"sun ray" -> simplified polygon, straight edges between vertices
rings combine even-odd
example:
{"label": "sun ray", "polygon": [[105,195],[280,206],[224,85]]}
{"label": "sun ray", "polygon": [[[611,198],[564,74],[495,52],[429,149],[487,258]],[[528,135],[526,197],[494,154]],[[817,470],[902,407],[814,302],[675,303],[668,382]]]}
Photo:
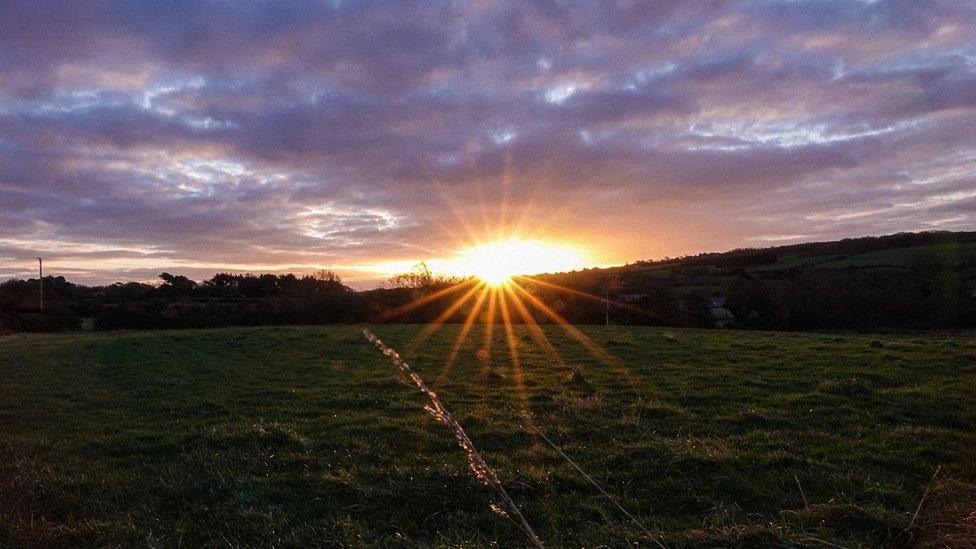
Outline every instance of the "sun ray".
{"label": "sun ray", "polygon": [[490,287],[484,286],[479,293],[477,298],[462,327],[445,362],[444,368],[436,381],[434,385],[439,385],[446,381],[450,374],[453,365],[459,353],[461,347],[466,340],[468,335],[474,324],[488,295],[492,291]]}
{"label": "sun ray", "polygon": [[[564,286],[554,283],[548,282],[532,276],[522,275],[517,275],[512,277],[513,279],[530,281],[531,283],[568,293],[603,303],[606,303],[606,298]],[[633,305],[628,303],[614,302],[613,306],[630,310],[650,318],[670,320],[657,313]]]}
{"label": "sun ray", "polygon": [[603,301],[604,298],[585,292],[542,280],[532,276],[526,275],[518,275],[512,278],[527,280],[535,284],[577,295],[596,300]]}
{"label": "sun ray", "polygon": [[543,216],[537,214],[532,217],[534,222],[533,229],[533,233],[538,234],[546,234],[551,227],[557,222],[560,215],[579,205],[582,199],[576,199],[581,193],[577,190],[571,191],[567,194],[560,188],[562,203],[560,206],[546,209],[546,214]]}
{"label": "sun ray", "polygon": [[543,183],[540,182],[536,184],[523,202],[523,206],[518,217],[509,233],[511,235],[518,235],[524,231],[526,222],[531,217],[534,221],[539,217],[536,215],[529,215],[534,213],[536,200],[541,188],[543,187]]}
{"label": "sun ray", "polygon": [[438,220],[431,220],[432,223],[435,224],[440,233],[454,242],[458,246],[463,245],[469,241],[462,237],[456,232],[450,229],[448,225],[442,221]]}
{"label": "sun ray", "polygon": [[512,292],[507,286],[500,289],[499,303],[503,321],[503,325],[510,352],[512,372],[515,383],[517,396],[519,400],[519,408],[520,414],[531,432],[536,430],[529,407],[528,400],[518,348],[518,340],[515,335],[510,313],[507,304],[507,297]]}
{"label": "sun ray", "polygon": [[591,351],[600,358],[609,361],[614,361],[615,359],[604,351],[594,342],[588,337],[573,326],[560,315],[553,310],[547,305],[520,286],[517,282],[511,281],[510,287],[522,294],[532,304],[552,320],[559,325]]}
{"label": "sun ray", "polygon": [[494,336],[494,326],[496,317],[498,289],[494,287],[489,287],[489,299],[485,323],[484,336],[484,343],[479,353],[479,357],[482,361],[482,376],[487,375],[490,367],[491,349]]}
{"label": "sun ray", "polygon": [[427,179],[431,184],[436,186],[441,196],[447,204],[453,214],[455,221],[460,224],[465,228],[468,235],[468,239],[462,238],[444,222],[438,219],[430,219],[430,222],[436,225],[440,232],[446,235],[459,245],[469,242],[473,239],[478,238],[476,234],[471,228],[465,217],[461,215],[455,203],[444,190],[444,186],[440,179],[434,173],[429,164],[425,162],[421,167]]}
{"label": "sun ray", "polygon": [[546,207],[543,213],[538,211],[537,204],[541,203],[536,197],[547,188],[544,182],[539,182],[533,189],[526,201],[520,217],[509,234],[522,234],[526,229],[526,223],[530,218],[533,223],[531,233],[539,235],[547,234],[549,228],[557,221],[559,216],[579,204],[575,198],[580,194],[578,190],[574,190],[567,193],[560,189],[561,204],[557,207]]}
{"label": "sun ray", "polygon": [[[422,168],[429,181],[436,186],[439,194],[452,213],[456,222],[462,226],[468,236],[467,240],[462,239],[441,222],[435,221],[441,229],[458,243],[477,244],[481,243],[482,239],[489,235],[485,230],[480,236],[469,221],[470,216],[462,214],[457,201],[453,199],[451,194],[446,190],[443,178],[436,175],[429,162],[424,162]],[[484,219],[485,229],[489,226],[484,196],[479,187],[480,208]],[[476,164],[472,155],[469,155],[468,163],[476,181],[480,181]]]}
{"label": "sun ray", "polygon": [[475,149],[471,147],[465,147],[464,151],[467,165],[472,181],[477,181],[477,199],[479,206],[484,239],[490,238],[491,234],[491,228],[494,224],[491,222],[488,210],[488,202],[485,196],[485,188],[487,178],[483,177],[482,172],[478,165]]}
{"label": "sun ray", "polygon": [[544,303],[523,288],[517,282],[513,281],[507,286],[524,295],[526,299],[552,320],[571,336],[582,344],[593,355],[607,365],[628,378],[632,387],[636,390],[644,388],[644,383],[614,357],[601,348],[587,336]]}
{"label": "sun ray", "polygon": [[508,233],[508,220],[509,196],[510,186],[514,175],[512,165],[511,154],[506,152],[504,156],[505,162],[505,167],[500,181],[502,186],[499,214],[499,219],[497,225],[497,234],[496,238],[500,240],[505,238]]}
{"label": "sun ray", "polygon": [[477,290],[483,287],[486,283],[480,282],[470,289],[463,295],[453,302],[444,312],[431,322],[427,324],[421,332],[405,346],[408,352],[413,352],[430,337],[459,309],[474,295]]}
{"label": "sun ray", "polygon": [[424,305],[442,297],[449,295],[462,289],[469,284],[474,284],[480,282],[475,279],[469,278],[455,284],[417,298],[408,303],[384,312],[379,315],[380,322],[386,322],[398,316],[412,311]]}
{"label": "sun ray", "polygon": [[547,354],[549,358],[558,364],[560,368],[566,368],[565,362],[548,338],[531,313],[515,292],[511,292],[512,302],[516,310],[519,314],[533,339],[540,345]]}
{"label": "sun ray", "polygon": [[441,183],[437,182],[436,184],[440,195],[447,205],[456,220],[463,228],[469,236],[469,242],[480,243],[481,239],[475,230],[467,220],[467,216],[462,215],[460,209],[457,204],[446,191]]}

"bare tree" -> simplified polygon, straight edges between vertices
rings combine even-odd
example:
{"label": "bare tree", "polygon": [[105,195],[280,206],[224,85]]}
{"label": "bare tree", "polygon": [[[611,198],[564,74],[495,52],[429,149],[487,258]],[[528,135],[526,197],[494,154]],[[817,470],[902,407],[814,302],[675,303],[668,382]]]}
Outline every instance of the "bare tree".
{"label": "bare tree", "polygon": [[454,276],[435,274],[431,271],[425,262],[420,262],[412,268],[410,272],[398,274],[381,283],[380,287],[386,289],[413,289],[417,290],[438,289],[458,284],[463,278]]}

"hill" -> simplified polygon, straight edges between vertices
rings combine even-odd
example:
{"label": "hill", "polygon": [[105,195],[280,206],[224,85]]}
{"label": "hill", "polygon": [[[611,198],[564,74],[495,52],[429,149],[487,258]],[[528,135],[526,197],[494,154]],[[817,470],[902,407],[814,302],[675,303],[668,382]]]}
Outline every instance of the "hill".
{"label": "hill", "polygon": [[756,270],[783,270],[804,267],[836,268],[850,266],[873,267],[912,267],[919,261],[934,258],[948,265],[957,267],[967,263],[971,266],[976,257],[976,232],[945,232],[900,233],[886,236],[853,238],[836,241],[807,243],[755,249],[750,248],[718,253],[704,253],[688,257],[656,261],[638,262],[639,266],[654,265],[696,266],[711,265],[723,267],[746,267]]}
{"label": "hill", "polygon": [[[614,302],[610,312],[610,323],[664,323],[699,325],[731,325],[782,329],[891,328],[916,328],[963,327],[976,325],[976,232],[930,232],[859,238],[758,249],[743,249],[636,263],[618,267],[548,275],[534,278],[599,297],[606,295]],[[588,321],[597,322],[607,314],[591,303]]]}
{"label": "hill", "polygon": [[[582,324],[641,324],[706,327],[711,326],[786,330],[837,329],[884,330],[956,329],[976,327],[976,232],[910,233],[757,249],[745,249],[630,264],[618,267],[516,278],[515,282],[571,323]],[[120,283],[97,287],[75,285],[61,277],[44,277],[46,309],[38,310],[38,280],[13,280],[0,284],[0,331],[53,331],[88,326],[96,329],[206,327],[240,325],[406,322],[464,322],[471,306],[449,310],[454,294],[435,301],[425,297],[463,281],[418,272],[394,277],[388,287],[353,292],[332,272],[322,271],[316,275],[218,274],[202,282],[163,272],[160,284]],[[425,303],[402,313],[404,306],[417,299]],[[538,323],[552,322],[547,314],[534,313]],[[473,321],[489,322],[484,310]]]}

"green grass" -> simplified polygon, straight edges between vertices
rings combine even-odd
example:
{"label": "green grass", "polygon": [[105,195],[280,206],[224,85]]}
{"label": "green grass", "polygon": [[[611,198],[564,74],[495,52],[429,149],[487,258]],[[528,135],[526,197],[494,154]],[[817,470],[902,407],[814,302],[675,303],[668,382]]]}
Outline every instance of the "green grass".
{"label": "green grass", "polygon": [[752,272],[759,272],[783,270],[827,263],[836,260],[837,255],[801,256],[795,255],[784,255],[778,258],[776,262],[765,265],[760,265],[746,268],[746,270]]}
{"label": "green grass", "polygon": [[925,258],[939,258],[948,266],[956,268],[963,262],[976,257],[976,242],[967,242],[961,243],[947,242],[937,244],[880,250],[843,257],[835,255],[799,256],[794,254],[781,256],[775,263],[750,267],[746,270],[754,272],[785,270],[797,267],[832,268],[889,267],[908,267]]}
{"label": "green grass", "polygon": [[[831,543],[850,546],[962,543],[971,535],[976,486],[976,338],[930,335],[824,335],[644,328],[582,328],[617,361],[606,365],[556,327],[544,328],[565,362],[553,360],[518,326],[515,331],[521,358],[521,385],[497,328],[488,365],[475,358],[483,332],[480,325],[437,390],[548,546],[648,545],[648,540],[548,445],[525,429],[523,411],[626,508],[658,531],[669,546],[712,545],[756,546]],[[0,545],[236,546],[524,544],[521,532],[489,510],[490,492],[472,478],[451,432],[423,412],[424,396],[396,378],[394,367],[351,326],[8,336],[0,342]],[[403,352],[421,327],[387,325],[374,328],[432,385],[439,378],[458,326],[448,326],[416,353]],[[908,527],[925,490],[929,490],[917,519]]]}
{"label": "green grass", "polygon": [[967,242],[961,243],[948,242],[939,244],[882,250],[854,255],[846,258],[815,264],[819,268],[840,268],[886,266],[907,267],[921,259],[931,257],[941,258],[945,264],[954,268],[959,266],[961,262],[976,257],[976,242]]}

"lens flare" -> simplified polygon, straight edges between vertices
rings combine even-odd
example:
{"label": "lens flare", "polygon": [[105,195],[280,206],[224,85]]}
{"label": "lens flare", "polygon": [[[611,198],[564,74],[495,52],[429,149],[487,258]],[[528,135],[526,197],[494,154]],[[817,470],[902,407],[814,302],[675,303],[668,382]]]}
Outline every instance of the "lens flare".
{"label": "lens flare", "polygon": [[477,245],[461,251],[458,257],[449,268],[456,275],[475,276],[491,286],[504,286],[516,275],[566,271],[582,268],[586,263],[582,254],[573,248],[539,241],[514,239]]}

